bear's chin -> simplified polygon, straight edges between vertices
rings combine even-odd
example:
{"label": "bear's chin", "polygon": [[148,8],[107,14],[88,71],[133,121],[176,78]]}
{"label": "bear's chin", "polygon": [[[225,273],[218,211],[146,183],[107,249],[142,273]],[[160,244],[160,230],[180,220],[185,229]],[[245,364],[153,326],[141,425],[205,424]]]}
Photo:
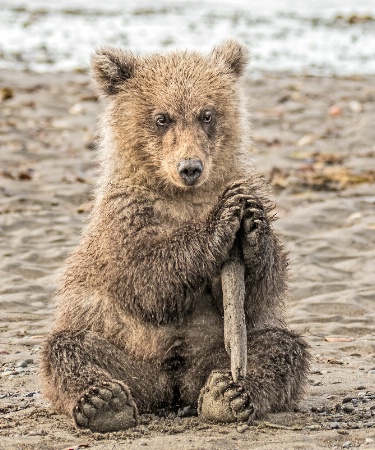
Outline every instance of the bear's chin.
{"label": "bear's chin", "polygon": [[169,179],[170,184],[175,188],[181,189],[183,191],[187,191],[194,190],[200,187],[206,183],[207,182],[207,178],[201,180],[200,179],[195,182],[191,184],[187,184],[182,181],[177,181],[173,179]]}

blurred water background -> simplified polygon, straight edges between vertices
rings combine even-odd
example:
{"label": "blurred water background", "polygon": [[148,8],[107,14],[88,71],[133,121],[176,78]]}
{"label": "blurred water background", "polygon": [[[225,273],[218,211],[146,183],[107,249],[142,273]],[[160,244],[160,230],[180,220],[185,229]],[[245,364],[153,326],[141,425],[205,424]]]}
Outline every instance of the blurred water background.
{"label": "blurred water background", "polygon": [[314,74],[375,74],[375,0],[233,0],[229,1],[191,0],[125,0],[0,0],[0,68],[17,69],[29,69],[37,71],[67,71],[87,68],[90,55],[98,46],[111,45],[129,48],[139,53],[180,48],[206,50],[224,38],[237,38],[250,46],[252,54],[252,71],[284,71]]}

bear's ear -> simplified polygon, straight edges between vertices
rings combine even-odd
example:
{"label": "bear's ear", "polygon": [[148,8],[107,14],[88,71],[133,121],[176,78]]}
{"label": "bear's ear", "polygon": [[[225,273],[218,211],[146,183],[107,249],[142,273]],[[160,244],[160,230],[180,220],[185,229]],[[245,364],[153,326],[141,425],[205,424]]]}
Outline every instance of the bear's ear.
{"label": "bear's ear", "polygon": [[137,59],[131,52],[123,51],[119,49],[110,47],[99,48],[91,58],[91,75],[100,94],[104,96],[110,96],[119,92],[121,85],[133,76],[137,60]]}
{"label": "bear's ear", "polygon": [[248,64],[250,56],[248,50],[245,46],[234,40],[228,40],[216,46],[215,46],[211,53],[211,57],[216,61],[222,61],[229,67],[230,71],[238,77],[244,73],[247,64]]}

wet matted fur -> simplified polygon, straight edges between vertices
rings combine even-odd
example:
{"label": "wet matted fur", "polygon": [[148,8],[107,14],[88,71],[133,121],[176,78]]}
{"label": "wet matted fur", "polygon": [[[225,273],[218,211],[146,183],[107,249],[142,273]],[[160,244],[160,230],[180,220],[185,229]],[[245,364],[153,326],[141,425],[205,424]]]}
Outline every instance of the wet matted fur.
{"label": "wet matted fur", "polygon": [[[208,56],[195,52],[176,52],[139,57],[129,52],[112,48],[102,48],[92,57],[92,75],[99,93],[109,100],[103,119],[100,153],[102,174],[98,183],[94,206],[80,243],[67,260],[58,295],[55,326],[43,350],[42,369],[44,393],[58,410],[73,416],[76,426],[99,431],[125,429],[136,424],[140,413],[166,407],[195,406],[203,418],[227,422],[259,417],[266,412],[290,408],[302,395],[305,387],[309,357],[307,346],[301,337],[285,328],[284,308],[287,286],[287,255],[272,225],[272,206],[266,184],[250,165],[248,156],[249,130],[241,80],[248,58],[247,50],[234,40],[215,47]],[[245,309],[248,334],[248,374],[235,386],[229,374],[230,360],[224,348],[222,295],[220,272],[227,259],[237,235],[245,265]],[[202,171],[193,185],[186,185],[179,169],[180,161],[200,161]]]}

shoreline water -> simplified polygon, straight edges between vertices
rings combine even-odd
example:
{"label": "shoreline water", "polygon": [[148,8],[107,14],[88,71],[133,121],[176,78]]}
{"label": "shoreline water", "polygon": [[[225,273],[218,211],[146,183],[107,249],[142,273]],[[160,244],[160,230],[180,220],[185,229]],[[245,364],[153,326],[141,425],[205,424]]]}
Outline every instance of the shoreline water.
{"label": "shoreline water", "polygon": [[241,0],[231,3],[220,1],[213,4],[207,0],[200,1],[161,1],[157,6],[150,0],[122,2],[115,0],[103,3],[96,0],[88,4],[84,1],[49,2],[40,0],[20,0],[16,3],[4,0],[0,8],[0,68],[18,69],[29,68],[42,72],[87,68],[89,55],[99,46],[110,45],[125,47],[140,53],[187,48],[206,51],[219,41],[228,38],[237,38],[252,48],[252,70],[271,70],[330,75],[359,73],[375,74],[375,62],[372,54],[375,43],[375,7],[372,1],[366,0],[355,6],[348,0],[326,2],[322,0],[316,0],[308,5],[301,0],[288,1],[266,0],[260,9],[258,2]]}

